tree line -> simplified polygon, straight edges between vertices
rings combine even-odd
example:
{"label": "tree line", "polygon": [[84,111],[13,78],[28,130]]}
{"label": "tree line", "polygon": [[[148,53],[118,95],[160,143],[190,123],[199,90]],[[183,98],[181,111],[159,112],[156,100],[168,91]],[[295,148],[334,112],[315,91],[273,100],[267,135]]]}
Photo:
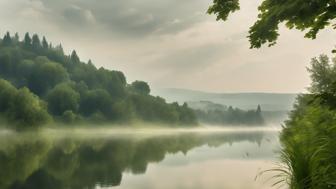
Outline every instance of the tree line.
{"label": "tree line", "polygon": [[61,44],[55,46],[48,42],[44,36],[41,41],[40,38],[36,33],[31,37],[27,32],[21,41],[18,34],[11,36],[8,31],[0,42],[0,112],[1,118],[16,128],[27,128],[40,126],[54,121],[68,124],[79,123],[127,123],[138,120],[152,122],[161,122],[173,125],[190,125],[198,123],[194,113],[186,104],[180,105],[177,103],[167,103],[163,98],[150,95],[150,87],[146,82],[140,81],[135,81],[131,83],[127,83],[125,75],[119,71],[113,71],[103,68],[97,68],[90,59],[87,63],[81,61],[75,50],[69,55],[65,54]]}
{"label": "tree line", "polygon": [[196,115],[199,121],[205,123],[205,124],[220,125],[244,125],[259,126],[263,125],[265,123],[260,106],[258,106],[256,110],[243,110],[238,108],[234,108],[230,106],[225,110],[216,109],[212,110],[195,110]]}
{"label": "tree line", "polygon": [[258,126],[264,125],[265,121],[262,110],[259,104],[255,110],[246,110],[235,108],[231,106],[227,107],[227,106],[221,104],[217,104],[210,101],[205,101],[193,102],[191,101],[186,103],[195,111],[196,116],[201,123],[213,125],[224,125],[222,126],[228,125],[232,126],[233,125]]}

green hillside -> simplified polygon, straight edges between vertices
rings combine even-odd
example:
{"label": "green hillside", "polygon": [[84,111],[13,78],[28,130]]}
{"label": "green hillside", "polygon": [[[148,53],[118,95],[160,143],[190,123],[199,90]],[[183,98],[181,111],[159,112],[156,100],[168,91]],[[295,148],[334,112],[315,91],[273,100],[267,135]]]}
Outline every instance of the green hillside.
{"label": "green hillside", "polygon": [[22,128],[35,127],[40,125],[44,125],[53,121],[67,124],[82,123],[130,123],[134,121],[156,122],[160,122],[172,125],[190,125],[196,123],[196,119],[192,110],[185,104],[181,106],[176,103],[167,103],[163,98],[150,95],[150,88],[146,82],[138,81],[128,84],[125,75],[119,71],[113,71],[102,68],[97,68],[90,60],[86,63],[81,61],[75,50],[69,55],[65,54],[61,45],[54,46],[48,42],[44,36],[41,41],[38,35],[31,36],[27,33],[22,41],[18,35],[12,37],[8,32],[0,42],[0,115],[2,119],[14,128]]}

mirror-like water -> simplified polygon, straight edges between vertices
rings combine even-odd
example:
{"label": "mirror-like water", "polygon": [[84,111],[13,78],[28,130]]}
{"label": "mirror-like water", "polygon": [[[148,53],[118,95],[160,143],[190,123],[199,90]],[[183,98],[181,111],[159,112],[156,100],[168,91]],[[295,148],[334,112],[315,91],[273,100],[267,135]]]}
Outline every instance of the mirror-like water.
{"label": "mirror-like water", "polygon": [[0,188],[7,189],[97,189],[102,188],[135,189],[218,189],[226,188],[231,189],[266,189],[271,188],[272,182],[265,181],[273,175],[268,174],[255,180],[256,175],[262,171],[272,168],[276,158],[275,151],[279,148],[278,135],[279,130],[267,129],[226,129],[208,130],[204,129],[188,130],[172,130],[166,129],[148,130],[125,130],[121,129],[107,130],[84,130],[66,131],[49,130],[38,133],[31,133],[19,134],[8,132],[1,132],[0,143]]}

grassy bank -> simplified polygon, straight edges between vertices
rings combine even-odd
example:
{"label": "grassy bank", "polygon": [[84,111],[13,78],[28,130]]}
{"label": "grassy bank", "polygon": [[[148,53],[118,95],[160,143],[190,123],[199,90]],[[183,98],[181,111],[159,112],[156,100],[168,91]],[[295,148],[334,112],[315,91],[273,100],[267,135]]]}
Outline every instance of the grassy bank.
{"label": "grassy bank", "polygon": [[294,106],[294,110],[290,113],[289,120],[285,122],[284,128],[281,134],[281,142],[282,146],[281,159],[285,167],[275,171],[280,171],[279,178],[279,183],[287,182],[291,189],[319,189],[336,188],[336,108],[335,104],[336,100],[336,63],[335,59],[331,64],[328,57],[322,55],[320,58],[312,60],[312,65],[310,70],[312,81],[311,87],[309,88],[310,94],[305,94],[298,96],[296,104]]}

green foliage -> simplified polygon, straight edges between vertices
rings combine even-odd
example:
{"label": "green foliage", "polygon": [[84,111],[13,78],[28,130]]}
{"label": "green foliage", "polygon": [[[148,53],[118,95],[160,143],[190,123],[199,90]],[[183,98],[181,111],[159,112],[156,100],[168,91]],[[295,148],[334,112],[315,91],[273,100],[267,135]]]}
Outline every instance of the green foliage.
{"label": "green foliage", "polygon": [[4,37],[2,43],[3,41],[3,45],[8,46],[10,46],[12,44],[12,40],[9,32],[7,32]]}
{"label": "green foliage", "polygon": [[177,109],[179,116],[179,121],[186,124],[197,124],[196,121],[197,119],[195,113],[188,107],[187,103],[184,103],[181,107],[179,106],[175,106],[176,110]]}
{"label": "green foliage", "polygon": [[145,120],[145,121],[164,122],[172,124],[180,124],[191,125],[196,124],[196,117],[193,111],[185,104],[183,106],[179,106],[177,103],[167,104],[163,98],[159,97],[148,96],[142,95],[131,95],[132,104],[134,104],[134,108],[137,115]]}
{"label": "green foliage", "polygon": [[312,59],[311,68],[308,68],[308,70],[311,74],[312,83],[310,89],[309,89],[311,93],[318,94],[323,95],[321,94],[326,94],[333,95],[333,94],[336,90],[336,59],[332,59],[332,64],[330,64],[330,60],[326,55],[322,55],[318,58],[314,58]]}
{"label": "green foliage", "polygon": [[[17,125],[30,126],[37,126],[42,124],[49,119],[47,110],[56,121],[62,121],[69,124],[79,121],[83,122],[88,121],[98,121],[102,123],[111,122],[128,122],[136,120],[162,122],[172,124],[193,124],[197,122],[192,110],[185,106],[181,106],[174,104],[167,104],[162,98],[150,96],[150,88],[147,83],[140,81],[133,82],[132,84],[127,84],[126,78],[122,72],[118,71],[113,71],[102,68],[97,69],[94,65],[91,60],[87,63],[81,62],[75,50],[69,56],[65,55],[61,44],[55,47],[48,45],[47,39],[44,36],[41,43],[39,36],[35,34],[31,39],[29,33],[27,33],[21,42],[17,34],[14,41],[8,32],[0,45],[0,78],[7,80],[0,82],[0,87],[5,89],[0,92],[0,114],[3,114],[12,123],[16,122]],[[24,88],[19,90],[16,88]]]}
{"label": "green foliage", "polygon": [[207,12],[209,14],[216,14],[217,18],[217,21],[220,20],[226,21],[230,13],[232,13],[240,9],[239,0],[213,0],[213,5],[210,6]]}
{"label": "green foliage", "polygon": [[45,48],[45,50],[49,48],[49,45],[45,37],[43,37],[42,42],[42,46],[44,50]]}
{"label": "green foliage", "polygon": [[[332,24],[332,22],[335,18],[336,4],[333,0],[263,0],[262,4],[258,7],[259,12],[258,19],[250,29],[248,38],[249,38],[251,44],[251,48],[259,48],[264,44],[271,46],[275,44],[278,37],[278,28],[280,23],[285,23],[288,28],[292,29],[294,28],[302,31],[304,30],[308,30],[305,36],[307,38],[315,39],[319,31]],[[209,7],[208,13],[217,15],[217,20],[226,20],[229,14],[239,9],[239,4],[238,0],[213,0],[213,5]]]}
{"label": "green foliage", "polygon": [[20,38],[18,33],[16,32],[13,38],[13,43],[18,44],[20,42]]}
{"label": "green foliage", "polygon": [[149,95],[150,93],[150,89],[149,85],[145,82],[141,81],[134,81],[131,85],[131,90],[138,94],[145,95]]}
{"label": "green foliage", "polygon": [[79,93],[78,93],[67,84],[60,84],[56,86],[54,86],[56,87],[49,91],[46,98],[48,103],[48,108],[50,112],[54,115],[58,116],[63,115],[64,112],[68,111],[77,112],[79,107],[80,95]]}
{"label": "green foliage", "polygon": [[178,121],[178,116],[174,106],[170,106],[166,104],[165,100],[159,97],[146,96],[142,95],[133,95],[132,97],[131,95],[132,104],[134,104],[135,110],[138,116],[143,118],[146,121],[152,121],[157,122],[162,121],[170,123],[174,123]]}
{"label": "green foliage", "polygon": [[62,118],[64,122],[69,124],[73,123],[77,120],[77,116],[72,110],[68,110],[64,112],[62,116]]}
{"label": "green foliage", "polygon": [[106,90],[100,89],[95,89],[97,90],[92,90],[85,92],[81,99],[80,106],[80,112],[85,116],[89,116],[97,112],[101,112],[106,115],[108,116],[110,114],[113,103],[112,97],[111,96]]}
{"label": "green foliage", "polygon": [[336,177],[336,161],[335,156],[336,144],[335,140],[336,134],[336,108],[334,103],[336,91],[334,86],[335,82],[333,78],[335,73],[334,63],[330,64],[329,58],[323,55],[318,59],[313,59],[311,68],[309,68],[312,79],[312,84],[310,88],[311,94],[305,94],[299,96],[293,110],[290,114],[289,120],[285,122],[284,128],[281,134],[281,141],[283,146],[282,153],[282,158],[283,162],[286,166],[284,169],[286,180],[290,185],[291,189],[315,189],[334,188]]}
{"label": "green foliage", "polygon": [[27,88],[24,88],[20,89],[15,97],[11,103],[11,105],[7,111],[7,118],[8,116],[10,122],[15,123],[19,128],[20,129],[25,129],[31,127],[37,127],[42,125],[46,123],[50,118],[47,111],[46,110],[45,104],[41,101],[40,101],[38,97],[33,94]]}
{"label": "green foliage", "polygon": [[254,125],[252,126],[258,125],[262,125],[265,123],[260,106],[258,106],[256,110],[247,110],[249,111],[238,109],[240,108],[232,108],[231,106],[228,108],[216,108],[207,110],[197,109],[195,111],[198,119],[202,122],[207,123],[205,124],[226,125]]}
{"label": "green foliage", "polygon": [[32,44],[32,40],[29,34],[30,33],[26,33],[24,39],[24,47],[27,49],[31,48]]}
{"label": "green foliage", "polygon": [[76,52],[77,51],[72,51],[70,58],[72,63],[80,63],[80,60]]}
{"label": "green foliage", "polygon": [[28,85],[31,90],[35,93],[39,95],[45,94],[46,92],[52,88],[57,84],[66,81],[68,78],[68,74],[66,70],[60,64],[53,62],[52,62],[45,57],[37,57],[35,60],[35,65],[31,73],[28,78]]}
{"label": "green foliage", "polygon": [[137,118],[141,118],[143,121],[144,118],[139,117],[141,116],[138,114],[137,116],[134,109],[134,105],[130,99],[131,98],[129,98],[113,103],[112,110],[110,113],[110,116],[107,117],[114,119],[113,118],[119,121],[120,122],[124,121],[128,122],[133,120]]}
{"label": "green foliage", "polygon": [[7,81],[0,79],[0,112],[2,113],[6,111],[10,108],[11,104],[11,103],[15,97],[17,93],[17,89]]}
{"label": "green foliage", "polygon": [[0,97],[0,113],[4,115],[8,121],[14,124],[19,129],[25,129],[33,127],[37,127],[47,122],[50,118],[50,117],[46,110],[46,106],[43,101],[39,100],[39,98],[30,92],[28,88],[23,88],[18,90],[8,82],[1,79],[0,82],[0,90],[1,88]]}
{"label": "green foliage", "polygon": [[42,49],[41,41],[40,40],[38,35],[36,34],[34,34],[32,38],[32,49],[37,52]]}

